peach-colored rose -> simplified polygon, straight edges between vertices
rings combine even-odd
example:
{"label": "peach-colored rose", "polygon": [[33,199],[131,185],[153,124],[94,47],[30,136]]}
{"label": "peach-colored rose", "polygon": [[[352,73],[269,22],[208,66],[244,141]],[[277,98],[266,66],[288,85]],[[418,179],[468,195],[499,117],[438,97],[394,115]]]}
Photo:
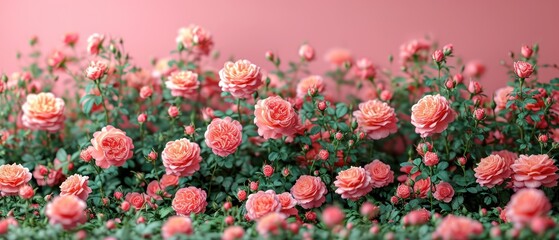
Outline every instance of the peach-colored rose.
{"label": "peach-colored rose", "polygon": [[494,101],[496,105],[495,108],[495,112],[498,112],[503,110],[506,109],[506,105],[508,101],[512,99],[511,95],[510,94],[514,91],[513,87],[508,86],[499,89],[495,91]]}
{"label": "peach-colored rose", "polygon": [[168,188],[166,187],[176,186],[178,185],[179,177],[175,175],[172,175],[164,174],[160,180],[160,183],[163,189]]}
{"label": "peach-colored rose", "polygon": [[146,194],[152,198],[156,200],[162,200],[162,196],[167,197],[171,197],[171,195],[169,193],[165,192],[165,190],[161,183],[160,183],[156,180],[152,180],[148,185],[146,190]]}
{"label": "peach-colored rose", "polygon": [[66,60],[66,56],[65,55],[62,51],[56,50],[55,51],[51,53],[47,59],[47,63],[49,67],[56,69],[59,68],[63,68]]}
{"label": "peach-colored rose", "polygon": [[108,63],[102,60],[98,60],[96,61],[91,61],[88,67],[85,71],[85,73],[86,77],[92,80],[98,80],[102,78],[107,72],[108,70]]}
{"label": "peach-colored rose", "polygon": [[549,200],[543,191],[536,189],[521,189],[512,196],[504,211],[505,211],[506,217],[507,220],[513,223],[518,227],[522,226],[529,223],[536,218],[544,216],[551,210],[551,205]]}
{"label": "peach-colored rose", "polygon": [[57,98],[51,93],[41,93],[37,94],[29,94],[27,97],[25,102],[22,107],[23,114],[22,117],[22,122],[25,127],[34,130],[43,130],[51,132],[55,132],[58,131],[64,127],[64,122],[65,118],[64,114],[65,104],[61,98]]}
{"label": "peach-colored rose", "polygon": [[492,155],[498,155],[502,157],[508,165],[509,166],[513,164],[518,158],[518,154],[515,153],[507,150],[499,150],[501,151],[496,151],[492,152]]}
{"label": "peach-colored rose", "polygon": [[315,177],[307,175],[301,175],[291,189],[291,193],[301,207],[308,209],[312,208],[319,207],[326,201],[325,196],[328,192],[326,186],[319,177]]}
{"label": "peach-colored rose", "polygon": [[49,168],[43,165],[36,165],[34,170],[33,172],[33,176],[39,186],[54,186],[58,184],[62,181],[64,180],[65,176],[63,175],[62,168],[56,167],[56,166],[53,168]]}
{"label": "peach-colored rose", "polygon": [[438,226],[436,230],[433,234],[434,239],[451,240],[466,240],[471,238],[471,237],[479,235],[483,233],[483,228],[482,224],[477,221],[471,219],[466,217],[457,216],[449,215],[444,218]]}
{"label": "peach-colored rose", "polygon": [[249,195],[245,206],[247,211],[247,215],[249,219],[254,220],[258,219],[270,213],[275,212],[280,212],[282,209],[282,205],[276,193],[272,190],[265,191],[259,191],[255,193]]}
{"label": "peach-colored rose", "polygon": [[355,73],[359,78],[364,79],[374,78],[376,75],[376,70],[371,61],[367,58],[362,58],[356,61],[355,69]]}
{"label": "peach-colored rose", "polygon": [[406,214],[402,219],[404,225],[422,225],[428,222],[429,222],[430,218],[431,218],[431,214],[428,210],[424,209],[419,209],[417,210],[413,210]]}
{"label": "peach-colored rose", "polygon": [[409,198],[411,194],[411,190],[409,186],[404,184],[400,184],[397,188],[396,193],[397,197],[404,199],[405,199]]}
{"label": "peach-colored rose", "polygon": [[325,60],[331,64],[338,67],[342,67],[345,63],[350,63],[353,61],[352,56],[349,50],[345,49],[337,48],[333,49],[331,49],[327,52],[325,56]]}
{"label": "peach-colored rose", "polygon": [[192,99],[196,96],[200,83],[198,80],[198,74],[191,71],[183,71],[179,72],[175,72],[171,74],[171,75],[165,83],[166,87],[171,91],[171,95],[175,97],[182,97]]}
{"label": "peach-colored rose", "polygon": [[172,216],[167,219],[167,220],[163,225],[161,229],[161,232],[163,239],[169,239],[173,237],[173,236],[182,235],[190,235],[194,232],[193,231],[192,223],[189,217],[179,216]]}
{"label": "peach-colored rose", "polygon": [[510,166],[513,171],[512,182],[513,180],[513,186],[515,190],[526,187],[529,188],[539,188],[540,186],[549,187],[554,187],[558,185],[559,174],[557,174],[558,168],[555,164],[555,161],[546,154],[540,155],[522,155]]}
{"label": "peach-colored rose", "polygon": [[197,55],[208,55],[213,47],[213,40],[211,34],[201,27],[197,25],[192,24],[187,27],[180,28],[176,40],[177,43],[181,43],[184,48],[189,51]]}
{"label": "peach-colored rose", "polygon": [[427,95],[420,99],[416,104],[412,106],[411,123],[416,127],[415,132],[421,135],[422,138],[430,136],[436,133],[440,133],[447,129],[448,124],[454,121],[455,117],[455,112],[451,109],[449,101],[444,97],[438,94],[436,95]]}
{"label": "peach-colored rose", "polygon": [[140,69],[140,70],[133,72],[129,72],[124,75],[123,78],[126,82],[128,86],[134,88],[138,90],[145,86],[149,87],[153,85],[154,83],[154,79],[151,74],[150,72],[145,69]]}
{"label": "peach-colored rose", "polygon": [[54,198],[51,202],[47,204],[45,214],[48,218],[51,225],[60,224],[65,230],[71,229],[75,227],[79,224],[84,223],[87,219],[85,210],[87,206],[85,201],[76,196],[72,195],[68,195],[64,196],[59,196]]}
{"label": "peach-colored rose", "polygon": [[428,195],[428,193],[431,189],[431,182],[430,178],[426,178],[416,181],[415,182],[413,188],[416,197],[421,198],[426,198]]}
{"label": "peach-colored rose", "polygon": [[242,227],[238,226],[229,226],[231,227],[227,227],[224,231],[221,240],[238,240],[243,238],[244,234],[244,230]]}
{"label": "peach-colored rose", "polygon": [[193,213],[197,214],[205,212],[207,204],[208,204],[206,200],[207,195],[205,191],[201,189],[194,187],[189,187],[185,188],[180,188],[175,194],[175,196],[172,201],[172,207],[178,215],[183,215],[187,216]]}
{"label": "peach-colored rose", "polygon": [[33,188],[28,184],[21,186],[18,192],[18,194],[21,198],[26,199],[31,199],[34,195],[35,193]]}
{"label": "peach-colored rose", "polygon": [[102,168],[107,168],[111,166],[121,167],[128,159],[132,158],[134,146],[131,138],[127,136],[125,132],[110,125],[103,127],[101,131],[98,131],[93,134],[93,139],[91,139],[91,143],[94,148],[90,155],[96,160],[96,165]]}
{"label": "peach-colored rose", "polygon": [[247,60],[239,60],[234,63],[229,61],[225,63],[223,68],[219,72],[220,80],[219,85],[224,92],[229,92],[233,97],[238,98],[250,98],[253,93],[263,84],[261,72],[260,67],[259,67]]}
{"label": "peach-colored rose", "polygon": [[448,203],[451,201],[454,195],[454,190],[451,184],[441,181],[440,183],[435,186],[435,192],[433,193],[433,197],[438,200],[441,201]]}
{"label": "peach-colored rose", "polygon": [[338,194],[341,194],[342,199],[349,199],[355,201],[361,197],[369,193],[373,189],[373,185],[372,180],[370,175],[364,168],[358,167],[352,167],[348,169],[340,172],[339,172],[333,184],[338,188],[334,191]]}
{"label": "peach-colored rose", "polygon": [[19,164],[12,163],[11,165],[7,164],[0,166],[0,191],[3,196],[13,196],[18,195],[19,189],[27,184],[31,179],[32,175],[28,169]]}
{"label": "peach-colored rose", "polygon": [[258,220],[256,226],[256,230],[259,234],[265,238],[266,238],[272,235],[276,235],[280,233],[280,230],[284,229],[288,226],[285,220],[286,216],[284,214],[275,212],[272,212],[267,214],[259,219]]}
{"label": "peach-colored rose", "polygon": [[322,77],[318,75],[312,75],[301,80],[298,84],[296,89],[297,97],[301,98],[305,98],[309,93],[312,95],[316,94],[321,93],[325,90],[325,84]]}
{"label": "peach-colored rose", "polygon": [[258,134],[266,139],[278,139],[284,136],[293,137],[297,130],[299,123],[299,119],[297,114],[290,103],[277,96],[273,96],[265,99],[261,99],[257,101],[254,112],[255,116],[254,122],[257,127],[258,125]]}
{"label": "peach-colored rose", "polygon": [[194,142],[190,142],[187,138],[183,138],[178,140],[168,142],[165,147],[161,155],[162,160],[164,165],[166,169],[166,173],[182,177],[185,176],[191,176],[200,169],[200,163],[202,159],[200,155],[200,148],[198,144]]}
{"label": "peach-colored rose", "polygon": [[97,55],[99,54],[99,50],[102,48],[102,44],[104,40],[104,35],[96,33],[95,33],[90,36],[89,37],[87,43],[88,41],[87,49],[88,53],[92,55]]}
{"label": "peach-colored rose", "polygon": [[321,218],[322,218],[322,221],[327,227],[332,228],[337,225],[341,225],[345,219],[345,215],[341,209],[337,206],[328,206],[323,210]]}
{"label": "peach-colored rose", "polygon": [[420,61],[424,61],[428,59],[429,50],[431,46],[430,45],[427,41],[420,39],[415,39],[401,45],[400,48],[400,60],[402,64],[406,63],[407,62],[412,61],[414,56]]}
{"label": "peach-colored rose", "polygon": [[289,192],[285,192],[277,195],[279,201],[280,201],[282,208],[280,212],[288,216],[295,215],[297,215],[298,211],[295,207],[297,204],[297,202]]}
{"label": "peach-colored rose", "polygon": [[222,157],[226,157],[231,154],[234,153],[242,142],[242,128],[241,124],[237,120],[233,120],[229,117],[225,117],[224,119],[214,118],[208,126],[206,131],[204,135],[206,145],[212,149],[213,153],[217,155]]}
{"label": "peach-colored rose", "polygon": [[494,154],[480,160],[478,167],[474,168],[476,180],[481,186],[485,186],[491,188],[502,183],[511,176],[512,172],[510,167],[512,163],[507,161],[499,155]]}
{"label": "peach-colored rose", "polygon": [[394,173],[395,172],[391,171],[390,166],[377,159],[372,162],[364,166],[365,170],[368,172],[371,177],[373,188],[380,188],[388,185],[394,181]]}
{"label": "peach-colored rose", "polygon": [[144,207],[146,200],[146,195],[140,193],[134,192],[130,192],[132,193],[127,193],[125,197],[125,201],[129,202],[136,210],[142,209]]}
{"label": "peach-colored rose", "polygon": [[397,124],[398,119],[397,118],[394,109],[385,102],[380,101],[375,99],[359,104],[359,110],[354,111],[353,115],[355,118],[359,126],[367,135],[371,139],[378,140],[386,137],[390,134],[397,132],[398,129]]}
{"label": "peach-colored rose", "polygon": [[66,179],[60,186],[60,194],[61,196],[70,195],[74,195],[85,201],[88,197],[89,195],[92,191],[90,187],[88,187],[88,176],[83,176],[78,174],[74,174]]}

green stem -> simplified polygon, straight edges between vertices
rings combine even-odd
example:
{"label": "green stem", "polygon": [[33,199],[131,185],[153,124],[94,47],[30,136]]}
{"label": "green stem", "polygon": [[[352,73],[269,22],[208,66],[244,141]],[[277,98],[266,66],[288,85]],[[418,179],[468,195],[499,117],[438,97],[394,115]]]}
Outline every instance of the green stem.
{"label": "green stem", "polygon": [[100,85],[100,81],[98,80],[96,80],[95,83],[98,90],[99,90],[102,101],[102,105],[104,110],[105,115],[105,119],[106,125],[109,125],[109,116],[105,101],[105,97]]}

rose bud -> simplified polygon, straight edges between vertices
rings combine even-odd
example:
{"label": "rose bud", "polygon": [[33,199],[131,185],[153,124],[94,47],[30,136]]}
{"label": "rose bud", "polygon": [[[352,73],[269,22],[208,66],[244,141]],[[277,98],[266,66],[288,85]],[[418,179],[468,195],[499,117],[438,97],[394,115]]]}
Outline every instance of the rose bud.
{"label": "rose bud", "polygon": [[301,45],[298,52],[300,57],[304,60],[308,62],[312,61],[313,60],[315,56],[315,52],[313,48],[309,45],[308,44],[304,44],[302,45]]}
{"label": "rose bud", "polygon": [[435,62],[439,63],[443,61],[445,57],[445,56],[442,50],[437,50],[432,54],[432,58]]}
{"label": "rose bud", "polygon": [[145,113],[141,113],[143,114],[138,115],[137,119],[140,124],[144,123],[147,119],[147,115]]}
{"label": "rose bud", "polygon": [[532,56],[533,52],[533,50],[531,46],[525,45],[521,47],[521,53],[524,58],[528,59]]}
{"label": "rose bud", "polygon": [[485,109],[481,108],[477,108],[479,109],[475,109],[474,114],[475,119],[479,121],[483,120],[486,116]]}
{"label": "rose bud", "polygon": [[513,67],[514,65],[514,70],[516,74],[519,78],[526,78],[530,77],[534,70],[533,66],[529,63],[521,61],[516,61],[518,62],[514,62]]}
{"label": "rose bud", "polygon": [[453,46],[452,44],[448,44],[444,46],[443,47],[443,52],[445,56],[448,56],[452,54],[453,52]]}

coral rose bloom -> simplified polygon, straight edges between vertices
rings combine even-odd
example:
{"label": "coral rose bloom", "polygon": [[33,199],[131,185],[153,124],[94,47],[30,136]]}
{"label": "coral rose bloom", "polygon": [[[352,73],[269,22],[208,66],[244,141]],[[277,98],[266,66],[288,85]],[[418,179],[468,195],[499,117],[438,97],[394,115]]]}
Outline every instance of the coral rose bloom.
{"label": "coral rose bloom", "polygon": [[107,168],[111,166],[122,166],[126,161],[132,157],[134,146],[131,138],[127,136],[125,132],[110,125],[109,125],[94,133],[91,141],[93,148],[91,155],[96,161],[96,165],[102,168]]}
{"label": "coral rose bloom", "polygon": [[355,201],[361,197],[369,193],[373,188],[371,177],[367,171],[363,168],[359,167],[352,167],[348,169],[340,172],[339,172],[334,185],[338,188],[334,191],[339,194],[341,194],[342,199],[349,199]]}
{"label": "coral rose bloom", "polygon": [[513,223],[517,226],[522,226],[529,223],[536,218],[546,215],[551,209],[551,205],[549,200],[543,191],[536,189],[521,189],[512,196],[504,211],[506,211],[506,219]]}
{"label": "coral rose bloom", "polygon": [[303,79],[299,82],[296,89],[297,97],[301,98],[305,98],[309,93],[310,91],[311,95],[312,95],[323,92],[325,88],[325,84],[321,76],[317,75],[313,75]]}
{"label": "coral rose bloom", "polygon": [[414,192],[418,198],[426,198],[431,188],[431,182],[430,178],[425,178],[427,179],[422,179],[415,182],[413,188]]}
{"label": "coral rose bloom", "polygon": [[325,201],[325,196],[328,192],[326,186],[319,177],[315,177],[307,175],[303,175],[299,177],[299,178],[291,189],[291,193],[300,206],[306,209],[308,209],[316,207],[320,207]]}
{"label": "coral rose bloom", "polygon": [[228,226],[224,231],[221,240],[235,240],[242,239],[244,234],[244,230],[242,227],[238,226]]}
{"label": "coral rose bloom", "polygon": [[499,151],[495,151],[491,153],[494,155],[498,155],[502,157],[507,163],[509,166],[513,164],[518,158],[518,154],[515,153],[507,150],[501,150]]}
{"label": "coral rose bloom", "polygon": [[559,175],[557,174],[558,168],[555,164],[555,161],[545,154],[541,155],[520,155],[520,156],[511,167],[514,173],[512,177],[514,189],[525,188],[523,187],[532,188],[539,188],[540,186],[549,187],[553,187],[557,186]]}
{"label": "coral rose bloom", "polygon": [[282,213],[288,216],[293,215],[297,215],[298,211],[295,207],[297,204],[297,202],[289,192],[285,192],[277,195],[278,199],[280,202],[282,207],[281,212]]}
{"label": "coral rose bloom", "polygon": [[261,72],[260,67],[259,67],[247,60],[239,60],[234,63],[229,61],[225,63],[223,68],[219,72],[220,80],[219,85],[224,92],[229,92],[233,97],[238,98],[250,98],[253,93],[263,84]]}
{"label": "coral rose bloom", "polygon": [[65,118],[64,114],[65,104],[61,98],[57,98],[51,93],[41,93],[37,94],[29,94],[27,97],[25,102],[22,107],[23,114],[22,117],[22,122],[25,127],[34,130],[43,130],[51,132],[59,131],[63,126]]}
{"label": "coral rose bloom", "polygon": [[431,218],[431,214],[428,210],[424,209],[417,209],[419,210],[414,210],[405,215],[402,219],[404,225],[422,225],[428,222],[429,222],[430,218]]}
{"label": "coral rose bloom", "polygon": [[211,34],[201,27],[193,24],[185,28],[180,28],[176,40],[177,43],[181,43],[185,48],[195,54],[200,55],[208,55],[213,47],[213,40]]}
{"label": "coral rose bloom", "polygon": [[455,112],[450,107],[449,101],[445,97],[438,95],[427,95],[420,99],[416,104],[412,106],[411,123],[416,127],[415,132],[421,135],[422,138],[430,136],[434,134],[443,132],[447,127],[455,118]]}
{"label": "coral rose bloom", "polygon": [[286,216],[283,214],[275,212],[273,212],[266,215],[259,219],[256,226],[256,230],[260,235],[265,237],[265,238],[271,235],[276,235],[280,233],[280,230],[284,229],[288,226],[285,220]]}
{"label": "coral rose bloom", "polygon": [[53,199],[53,201],[47,204],[45,213],[49,220],[49,223],[52,225],[60,224],[65,230],[71,229],[80,224],[84,223],[87,219],[85,210],[87,206],[85,201],[76,196],[72,195],[68,195],[64,196],[59,196]]}
{"label": "coral rose bloom", "polygon": [[276,193],[272,190],[265,191],[267,192],[260,191],[256,193],[249,195],[245,206],[247,211],[247,215],[251,220],[255,220],[260,218],[270,213],[275,212],[280,212],[282,209],[282,205]]}
{"label": "coral rose bloom", "polygon": [[359,110],[355,111],[353,114],[359,126],[367,135],[371,139],[378,140],[386,137],[390,134],[397,132],[398,129],[397,124],[398,118],[397,120],[396,115],[394,109],[385,102],[380,101],[375,99],[359,104]]}
{"label": "coral rose bloom", "polygon": [[205,191],[201,189],[194,187],[190,187],[186,188],[182,188],[177,191],[173,200],[172,201],[172,207],[178,215],[183,215],[187,216],[193,213],[197,214],[204,213],[207,205],[206,198],[207,196]]}
{"label": "coral rose bloom", "polygon": [[88,176],[82,176],[78,174],[74,174],[66,179],[60,186],[60,195],[63,196],[70,195],[74,195],[85,201],[88,197],[91,192],[92,192],[91,188],[88,187]]}
{"label": "coral rose bloom", "polygon": [[213,153],[217,155],[222,157],[226,157],[231,154],[234,153],[242,142],[242,128],[241,124],[237,120],[233,120],[229,117],[225,117],[224,119],[214,118],[208,126],[206,131],[204,135],[206,145],[212,149]]}
{"label": "coral rose bloom", "polygon": [[368,172],[371,177],[373,188],[380,188],[386,186],[394,181],[394,172],[392,171],[391,170],[389,165],[385,164],[379,160],[378,159],[364,166],[365,170]]}
{"label": "coral rose bloom", "polygon": [[435,186],[435,192],[433,193],[433,197],[438,200],[441,201],[448,203],[451,201],[454,195],[454,190],[451,184],[441,181],[440,183]]}
{"label": "coral rose bloom", "polygon": [[191,220],[187,217],[181,216],[173,216],[168,218],[166,222],[163,225],[161,229],[161,233],[163,238],[165,239],[169,239],[173,237],[174,236],[181,235],[189,235],[193,233],[193,229]]}
{"label": "coral rose bloom", "polygon": [[198,80],[198,74],[191,71],[182,71],[180,72],[175,72],[171,74],[171,75],[165,83],[167,88],[171,90],[171,95],[175,97],[181,97],[190,98],[190,99],[194,98],[201,83]]}
{"label": "coral rose bloom", "polygon": [[483,228],[482,224],[477,221],[471,219],[466,217],[457,216],[449,215],[444,218],[437,228],[433,235],[434,239],[453,240],[466,240],[473,236],[483,234]]}
{"label": "coral rose bloom", "polygon": [[183,138],[178,140],[168,142],[165,147],[161,155],[162,160],[164,165],[166,169],[166,174],[174,175],[182,177],[185,176],[190,176],[200,169],[200,163],[202,159],[200,155],[200,148],[198,144],[194,142],[190,142],[187,138]]}
{"label": "coral rose bloom", "polygon": [[299,124],[298,116],[290,103],[278,96],[274,96],[259,100],[256,104],[254,112],[255,116],[254,122],[258,127],[258,134],[266,139],[272,138],[277,140],[283,136],[292,137],[297,131],[297,127]]}
{"label": "coral rose bloom", "polygon": [[29,169],[25,168],[20,164],[14,164],[9,165],[7,164],[0,166],[0,191],[3,196],[13,196],[18,195],[19,189],[27,184],[31,180],[32,176]]}
{"label": "coral rose bloom", "polygon": [[494,154],[482,159],[476,168],[474,168],[476,180],[481,186],[485,186],[489,188],[502,184],[505,180],[511,176],[512,172],[510,167],[512,163],[506,160],[502,157],[498,155]]}
{"label": "coral rose bloom", "polygon": [[338,67],[342,67],[345,63],[349,62],[350,63],[353,61],[352,56],[349,50],[345,49],[337,48],[333,49],[331,49],[327,52],[325,56],[325,60],[333,65]]}
{"label": "coral rose bloom", "polygon": [[513,98],[509,95],[514,91],[514,88],[509,86],[498,89],[495,93],[494,100],[494,101],[496,105],[495,108],[495,112],[498,112],[503,110],[506,109],[506,103]]}

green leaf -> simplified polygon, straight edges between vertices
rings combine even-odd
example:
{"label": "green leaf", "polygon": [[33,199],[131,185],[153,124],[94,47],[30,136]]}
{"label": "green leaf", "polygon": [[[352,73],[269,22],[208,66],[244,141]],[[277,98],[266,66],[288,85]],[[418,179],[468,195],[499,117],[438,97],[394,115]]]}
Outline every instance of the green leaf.
{"label": "green leaf", "polygon": [[56,157],[59,161],[63,162],[67,161],[68,154],[66,153],[65,149],[61,148],[57,151],[56,156]]}
{"label": "green leaf", "polygon": [[336,105],[336,117],[339,118],[340,118],[347,114],[348,110],[347,106],[343,103],[340,103]]}

